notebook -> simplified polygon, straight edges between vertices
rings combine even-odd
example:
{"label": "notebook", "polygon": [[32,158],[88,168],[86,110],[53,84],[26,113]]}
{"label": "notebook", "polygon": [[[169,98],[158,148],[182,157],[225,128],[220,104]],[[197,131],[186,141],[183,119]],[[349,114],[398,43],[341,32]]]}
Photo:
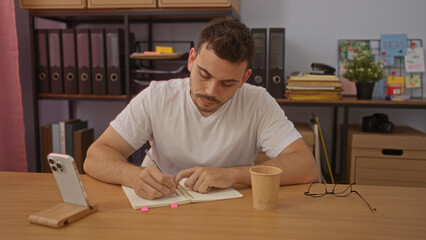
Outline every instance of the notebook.
{"label": "notebook", "polygon": [[189,203],[202,202],[221,200],[237,198],[243,197],[244,196],[233,188],[221,189],[216,188],[207,193],[202,193],[196,192],[184,186],[186,179],[182,179],[180,183],[184,191],[177,189],[176,191],[178,195],[174,194],[165,195],[161,198],[153,200],[150,200],[139,197],[135,192],[134,189],[126,186],[122,186],[123,189],[133,208],[134,209],[139,209],[142,207],[146,207],[150,208],[168,206],[173,203],[176,203],[180,205]]}

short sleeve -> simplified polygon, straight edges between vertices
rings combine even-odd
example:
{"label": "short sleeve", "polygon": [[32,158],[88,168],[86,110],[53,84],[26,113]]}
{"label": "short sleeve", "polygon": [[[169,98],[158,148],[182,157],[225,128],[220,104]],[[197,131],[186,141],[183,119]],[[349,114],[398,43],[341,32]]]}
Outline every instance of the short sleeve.
{"label": "short sleeve", "polygon": [[300,133],[296,129],[293,124],[287,117],[284,111],[276,101],[276,100],[266,92],[261,97],[259,106],[257,112],[259,121],[257,132],[258,140],[257,147],[263,150],[269,158],[275,158],[290,144],[301,137]]}
{"label": "short sleeve", "polygon": [[123,110],[109,125],[115,130],[136,150],[138,149],[149,140],[152,135],[151,112],[150,102],[151,90],[151,86],[145,89],[134,98],[131,101]]}

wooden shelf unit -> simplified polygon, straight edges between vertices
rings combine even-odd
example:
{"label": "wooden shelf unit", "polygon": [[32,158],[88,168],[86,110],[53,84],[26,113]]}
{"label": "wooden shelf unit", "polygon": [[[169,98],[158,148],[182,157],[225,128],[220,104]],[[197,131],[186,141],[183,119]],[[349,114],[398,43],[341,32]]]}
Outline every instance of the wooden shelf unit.
{"label": "wooden shelf unit", "polygon": [[[27,156],[35,156],[35,164],[30,164],[29,171],[41,171],[40,156],[40,132],[38,107],[37,100],[65,100],[69,101],[70,109],[73,109],[72,102],[83,100],[96,101],[118,101],[129,102],[133,96],[132,93],[130,77],[131,73],[131,62],[128,56],[130,55],[130,24],[143,23],[148,24],[148,41],[152,41],[152,23],[175,23],[206,22],[215,17],[221,17],[230,16],[239,20],[240,16],[232,7],[210,7],[208,8],[180,8],[166,9],[162,8],[148,9],[72,9],[54,10],[48,9],[28,11],[29,19],[29,30],[30,28],[29,40],[31,52],[31,72],[32,80],[28,83],[33,92],[31,97],[35,102],[30,106],[25,106],[23,110],[33,117],[34,127],[25,130],[33,135],[35,140],[34,149],[28,149],[31,153]],[[35,18],[40,18],[62,22],[66,24],[67,28],[74,28],[80,24],[98,24],[113,23],[118,24],[120,28],[124,29],[125,45],[125,60],[124,64],[125,68],[125,94],[116,96],[108,95],[93,95],[71,94],[54,94],[38,93],[37,86],[35,63],[36,62],[34,41],[35,37]],[[68,112],[71,112],[68,108]]]}
{"label": "wooden shelf unit", "polygon": [[38,94],[38,99],[46,99],[67,100],[107,100],[118,101],[122,101],[126,100],[126,95],[97,95],[91,94],[93,95],[81,94],[57,94],[45,93],[42,93]]}
{"label": "wooden shelf unit", "polygon": [[[357,108],[377,108],[400,109],[426,109],[426,99],[417,98],[413,98],[408,101],[403,101],[371,100],[359,100],[355,97],[343,97],[343,100],[299,100],[277,99],[277,102],[282,106],[314,107],[329,107],[333,108],[333,115],[332,117],[333,121],[332,140],[331,163],[333,171],[338,162],[340,163],[339,170],[339,174],[335,174],[337,180],[344,181],[346,180],[346,172],[348,137],[349,117],[350,109]],[[339,123],[338,119],[339,109],[343,109],[343,122],[341,130],[341,138],[338,137],[339,127]],[[338,150],[340,150],[339,156],[337,156]],[[338,148],[338,143],[340,144]]]}

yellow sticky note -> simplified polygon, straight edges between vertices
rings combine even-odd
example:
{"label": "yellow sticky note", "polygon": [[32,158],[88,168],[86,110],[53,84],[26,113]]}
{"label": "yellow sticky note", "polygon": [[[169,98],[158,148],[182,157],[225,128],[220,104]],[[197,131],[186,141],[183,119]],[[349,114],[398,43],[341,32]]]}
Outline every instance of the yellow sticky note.
{"label": "yellow sticky note", "polygon": [[174,48],[169,46],[156,46],[156,52],[158,52],[168,54],[174,53]]}
{"label": "yellow sticky note", "polygon": [[387,83],[390,84],[401,84],[401,92],[405,91],[404,90],[404,77],[394,76],[388,76]]}
{"label": "yellow sticky note", "polygon": [[411,76],[406,76],[405,80],[406,86],[406,88],[417,88],[421,87],[420,76],[418,75],[413,75]]}

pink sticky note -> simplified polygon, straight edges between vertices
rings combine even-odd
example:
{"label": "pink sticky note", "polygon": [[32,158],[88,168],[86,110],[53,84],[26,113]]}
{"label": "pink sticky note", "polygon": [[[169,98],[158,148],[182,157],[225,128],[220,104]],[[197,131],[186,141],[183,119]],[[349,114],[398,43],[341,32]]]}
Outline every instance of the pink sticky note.
{"label": "pink sticky note", "polygon": [[170,206],[172,208],[177,208],[178,206],[178,204],[176,203],[171,203]]}
{"label": "pink sticky note", "polygon": [[141,212],[148,212],[149,211],[148,207],[141,207]]}

